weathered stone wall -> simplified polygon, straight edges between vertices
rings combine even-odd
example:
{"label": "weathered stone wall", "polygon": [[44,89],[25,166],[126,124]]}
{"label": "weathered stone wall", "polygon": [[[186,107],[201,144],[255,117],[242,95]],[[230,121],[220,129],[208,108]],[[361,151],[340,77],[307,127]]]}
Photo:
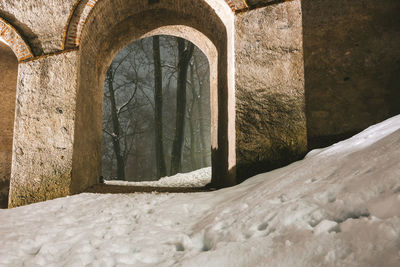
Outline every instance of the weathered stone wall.
{"label": "weathered stone wall", "polygon": [[74,130],[76,98],[77,52],[71,52],[40,59],[19,65],[19,72],[17,92],[16,118],[15,122],[10,195],[9,206],[13,207],[68,195],[70,191],[72,160],[72,149],[74,134]]}
{"label": "weathered stone wall", "polygon": [[302,0],[303,16],[306,100],[307,112],[308,137],[310,148],[326,146],[348,137],[373,124],[400,113],[400,1],[396,0],[377,1],[373,0],[339,0],[335,1],[327,0]]}
{"label": "weathered stone wall", "polygon": [[306,123],[304,101],[305,97],[304,85],[301,8],[300,1],[292,1],[238,14],[236,18],[236,39],[235,43],[236,57],[236,128],[237,174],[239,179],[244,179],[258,173],[282,166],[303,156],[307,148]]}
{"label": "weathered stone wall", "polygon": [[17,59],[12,50],[6,45],[0,42],[0,100],[1,98],[0,107],[0,208],[7,208],[10,179],[11,167],[12,143],[13,133],[16,90],[18,70],[18,66]]}

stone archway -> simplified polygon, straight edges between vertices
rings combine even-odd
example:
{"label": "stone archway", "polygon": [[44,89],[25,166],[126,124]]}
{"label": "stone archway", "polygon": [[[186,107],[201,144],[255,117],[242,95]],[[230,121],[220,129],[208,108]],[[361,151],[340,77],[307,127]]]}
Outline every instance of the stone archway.
{"label": "stone archway", "polygon": [[[213,176],[212,181],[216,187],[235,185],[235,131],[234,96],[233,28],[233,16],[230,8],[219,4],[217,0],[192,1],[188,0],[162,1],[153,5],[146,1],[127,1],[123,0],[117,5],[108,0],[104,0],[97,3],[84,20],[85,25],[76,40],[79,40],[79,66],[74,145],[73,152],[71,193],[79,192],[98,182],[100,174],[101,150],[103,83],[106,70],[114,56],[129,43],[142,38],[158,34],[165,34],[179,36],[191,41],[201,49],[209,59],[212,71],[213,87],[211,94],[214,109],[212,113],[212,154]],[[66,36],[72,36],[67,31]]]}

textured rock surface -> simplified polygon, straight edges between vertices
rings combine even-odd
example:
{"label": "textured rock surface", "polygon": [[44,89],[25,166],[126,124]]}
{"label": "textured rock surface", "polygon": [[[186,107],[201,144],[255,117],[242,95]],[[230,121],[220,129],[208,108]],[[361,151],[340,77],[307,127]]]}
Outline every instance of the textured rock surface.
{"label": "textured rock surface", "polygon": [[26,63],[20,64],[18,81],[16,115],[13,151],[10,198],[9,206],[13,207],[45,200],[67,195],[70,191],[72,160],[72,148],[74,133],[77,61],[77,51],[44,58]]}
{"label": "textured rock surface", "polygon": [[1,98],[0,107],[0,182],[0,208],[7,208],[9,187],[10,180],[11,166],[12,144],[14,120],[15,103],[18,68],[17,59],[12,50],[6,45],[0,42],[0,100]]}
{"label": "textured rock surface", "polygon": [[400,113],[400,1],[396,0],[377,1],[373,0],[341,0],[337,1],[325,0],[314,1],[310,0],[302,0],[303,16],[306,96],[308,136],[310,148],[327,146],[341,139],[346,138],[367,127],[394,115]]}
{"label": "textured rock surface", "polygon": [[248,12],[239,14],[236,18],[236,129],[237,172],[239,179],[247,178],[254,174],[273,168],[279,167],[302,156],[306,151],[306,120],[304,110],[304,80],[302,48],[302,29],[300,0],[258,9]]}

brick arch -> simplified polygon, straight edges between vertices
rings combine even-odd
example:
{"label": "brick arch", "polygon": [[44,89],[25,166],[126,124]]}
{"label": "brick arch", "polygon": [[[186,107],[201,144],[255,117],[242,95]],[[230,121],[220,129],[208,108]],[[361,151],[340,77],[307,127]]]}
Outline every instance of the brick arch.
{"label": "brick arch", "polygon": [[[65,27],[63,38],[62,46],[62,50],[66,49],[70,49],[78,47],[80,43],[82,31],[91,12],[99,0],[77,0],[72,10],[69,18]],[[248,8],[246,0],[218,0],[221,2],[225,2],[233,12],[238,11]],[[159,2],[158,0],[154,2]]]}
{"label": "brick arch", "polygon": [[63,38],[63,46],[61,50],[74,48],[79,46],[80,42],[80,37],[84,26],[89,15],[93,8],[96,4],[98,0],[77,0],[72,10],[66,26]]}
{"label": "brick arch", "polygon": [[17,58],[19,62],[29,59],[34,57],[34,56],[30,47],[24,40],[22,37],[13,26],[6,21],[0,17],[0,36],[7,44],[13,51]]}
{"label": "brick arch", "polygon": [[[218,188],[235,184],[235,166],[236,162],[235,139],[234,53],[233,45],[234,35],[233,29],[234,21],[234,14],[227,4],[220,0],[172,0],[149,4],[149,0],[118,0],[117,4],[112,0],[100,0],[93,8],[86,20],[79,39],[79,63],[74,145],[73,150],[71,192],[76,193],[98,182],[101,171],[102,106],[103,96],[104,79],[107,68],[116,54],[128,44],[139,39],[159,33],[181,36],[193,42],[206,53],[209,59],[214,57],[216,63],[214,68],[215,96],[213,100],[214,111],[212,115],[215,125],[212,148],[212,162],[213,174],[212,181]],[[216,49],[213,57],[211,50],[207,51],[209,44]]]}

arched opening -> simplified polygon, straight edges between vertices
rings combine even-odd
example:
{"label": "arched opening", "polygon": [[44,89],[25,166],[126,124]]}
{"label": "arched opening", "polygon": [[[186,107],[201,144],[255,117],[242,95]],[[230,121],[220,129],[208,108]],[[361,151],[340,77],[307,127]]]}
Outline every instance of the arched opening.
{"label": "arched opening", "polygon": [[10,183],[11,170],[12,154],[13,132],[14,127],[15,107],[16,91],[18,71],[18,60],[12,49],[8,46],[4,40],[0,38],[0,72],[1,76],[0,83],[0,94],[1,98],[0,109],[0,208],[8,208],[8,199]]}
{"label": "arched opening", "polygon": [[[151,37],[146,37],[128,45],[118,53],[107,70],[104,85],[103,116],[102,161],[102,175],[105,180],[118,180],[134,182],[154,181],[150,183],[129,184],[140,185],[184,187],[200,187],[209,183],[211,179],[210,108],[210,75],[208,59],[200,49],[190,42],[180,37],[164,35],[156,35]],[[177,177],[165,178],[179,173]]]}
{"label": "arched opening", "polygon": [[[233,35],[229,27],[233,27],[233,16],[229,10],[230,17],[225,17],[229,24],[225,24],[217,13],[221,13],[220,7],[214,8],[217,1],[161,1],[154,4],[147,1],[123,1],[122,5],[114,6],[111,1],[106,0],[98,2],[85,22],[85,26],[79,39],[80,68],[79,72],[76,113],[71,193],[79,192],[94,184],[98,183],[101,171],[102,108],[103,104],[103,88],[107,69],[115,55],[128,44],[143,38],[156,35],[169,35],[181,37],[193,43],[202,50],[209,60],[211,77],[211,136],[212,158],[212,183],[217,187],[235,185],[235,135],[234,92],[233,57],[227,57],[233,53]],[[208,4],[215,2],[213,7]]]}

